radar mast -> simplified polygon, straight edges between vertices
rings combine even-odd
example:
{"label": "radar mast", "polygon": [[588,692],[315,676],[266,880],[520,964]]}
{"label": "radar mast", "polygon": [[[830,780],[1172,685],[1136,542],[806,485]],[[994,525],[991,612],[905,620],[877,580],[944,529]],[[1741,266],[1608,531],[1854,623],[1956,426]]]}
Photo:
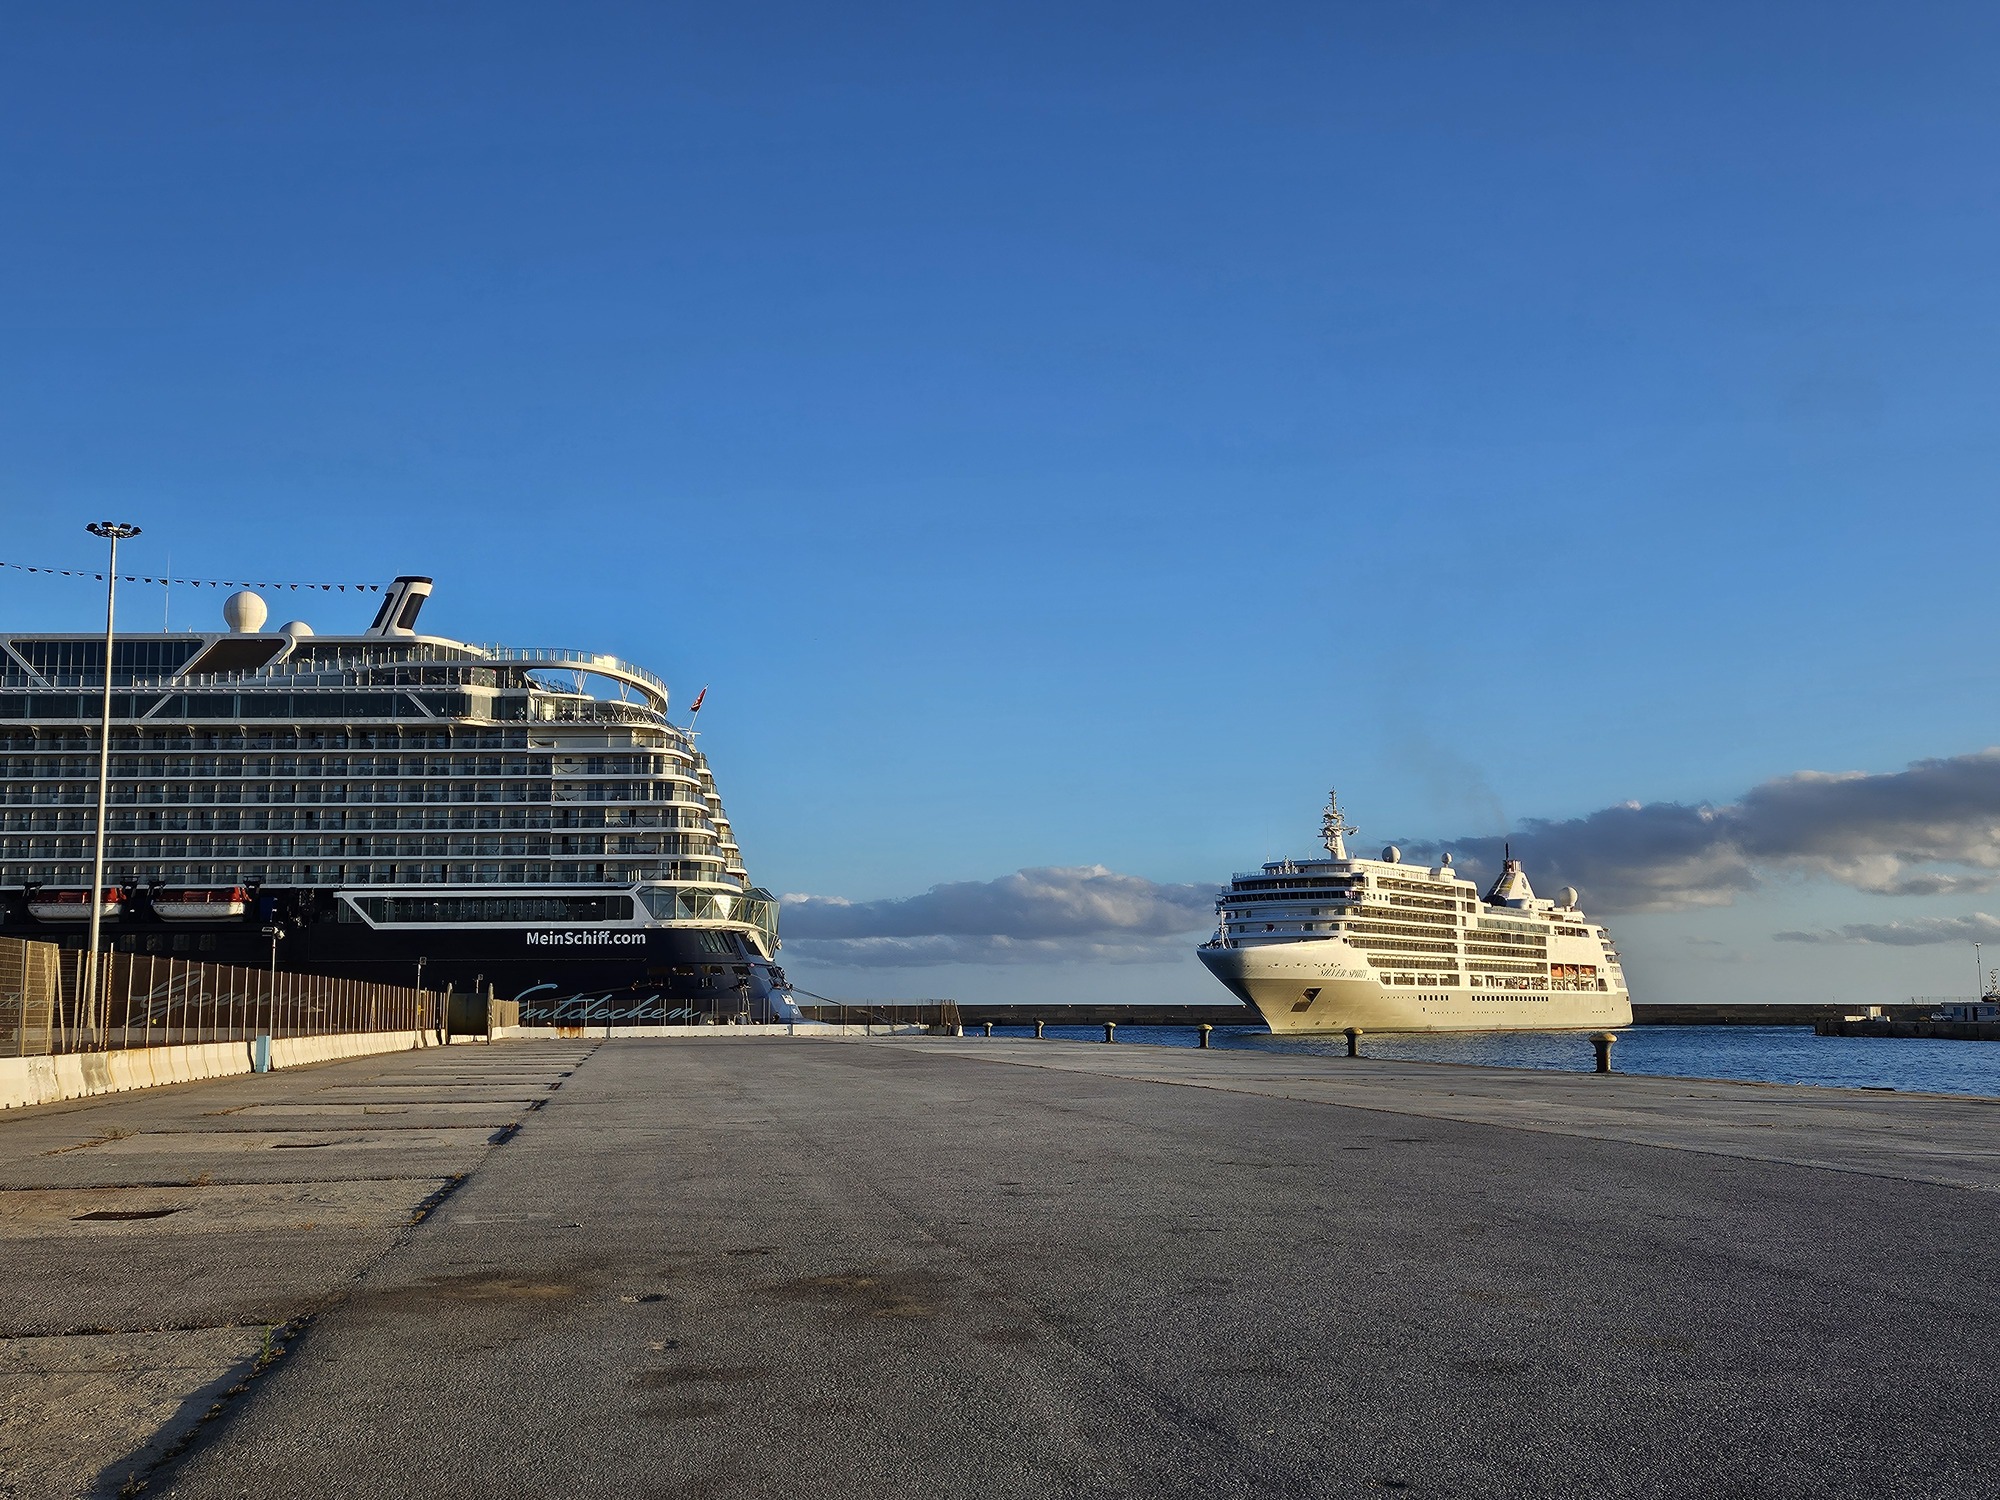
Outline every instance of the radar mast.
{"label": "radar mast", "polygon": [[1344,842],[1345,836],[1358,832],[1355,827],[1346,824],[1338,804],[1336,791],[1330,791],[1329,800],[1322,817],[1322,842],[1332,859],[1343,860],[1347,858]]}

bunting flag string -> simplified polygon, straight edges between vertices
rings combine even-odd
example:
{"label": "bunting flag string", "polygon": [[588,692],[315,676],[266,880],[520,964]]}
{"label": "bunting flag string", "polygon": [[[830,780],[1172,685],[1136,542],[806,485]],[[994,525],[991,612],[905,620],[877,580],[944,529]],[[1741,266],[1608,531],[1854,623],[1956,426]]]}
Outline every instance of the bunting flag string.
{"label": "bunting flag string", "polygon": [[[121,574],[117,576],[119,581],[167,586],[242,588],[277,591],[380,592],[385,585],[378,583],[329,583],[223,580]],[[105,581],[105,573],[80,569],[67,569],[28,565],[0,560],[0,567],[30,573],[99,581]]]}

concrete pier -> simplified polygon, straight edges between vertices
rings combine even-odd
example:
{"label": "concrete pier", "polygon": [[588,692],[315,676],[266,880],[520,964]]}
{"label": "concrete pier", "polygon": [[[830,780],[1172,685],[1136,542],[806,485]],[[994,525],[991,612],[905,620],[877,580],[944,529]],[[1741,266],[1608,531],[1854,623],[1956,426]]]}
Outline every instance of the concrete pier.
{"label": "concrete pier", "polygon": [[[0,1470],[27,1495],[37,1459],[114,1490],[137,1468],[159,1494],[1135,1495],[1963,1495],[2000,1488],[2000,1440],[1991,1424],[1942,1419],[1991,1388],[2000,1338],[2000,1281],[1986,1252],[2000,1180],[2000,1104],[1980,1100],[1043,1041],[940,1040],[528,1043],[412,1054],[21,1112],[0,1120],[0,1204],[11,1274],[0,1283]],[[80,1217],[169,1206],[160,1219]]]}

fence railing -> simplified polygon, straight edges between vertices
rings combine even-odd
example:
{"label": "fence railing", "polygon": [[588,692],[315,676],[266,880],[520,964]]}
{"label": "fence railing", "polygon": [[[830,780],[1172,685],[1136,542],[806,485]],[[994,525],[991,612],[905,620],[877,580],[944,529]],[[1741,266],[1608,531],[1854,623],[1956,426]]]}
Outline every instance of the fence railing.
{"label": "fence railing", "polygon": [[0,1056],[46,1055],[53,1050],[53,1036],[59,980],[59,949],[55,945],[0,938]]}
{"label": "fence railing", "polygon": [[870,1027],[878,1025],[896,1027],[920,1026],[932,1031],[947,1032],[963,1023],[957,1002],[951,998],[877,1001],[851,1001],[819,996],[793,987],[795,995],[806,997],[799,1007],[802,1014],[809,1020],[830,1024]]}
{"label": "fence railing", "polygon": [[44,943],[0,937],[0,1057],[248,1040],[261,1034],[278,1038],[375,1031],[410,1031],[439,1025],[444,996],[405,987],[290,972],[209,964],[163,956],[120,953],[100,953],[97,997],[87,1006],[82,992],[86,954]]}

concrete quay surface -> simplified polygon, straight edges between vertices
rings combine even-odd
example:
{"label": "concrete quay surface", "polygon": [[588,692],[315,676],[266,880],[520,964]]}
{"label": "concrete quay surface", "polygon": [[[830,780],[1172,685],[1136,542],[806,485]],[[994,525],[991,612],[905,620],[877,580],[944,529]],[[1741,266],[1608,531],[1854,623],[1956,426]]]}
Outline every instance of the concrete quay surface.
{"label": "concrete quay surface", "polygon": [[[11,1268],[0,1303],[1,1470],[17,1494],[75,1493],[22,1481],[21,1454],[83,1427],[100,1449],[69,1471],[114,1487],[137,1467],[150,1494],[491,1495],[1987,1496],[2000,1492],[2000,1435],[1989,1420],[2000,1320],[1993,1256],[2000,1102],[1064,1042],[959,1040],[521,1043],[451,1049],[31,1111],[0,1121],[0,1223]],[[157,1220],[79,1220],[82,1203],[166,1204],[186,1206]],[[265,1327],[316,1314],[302,1332],[264,1348]],[[463,1180],[417,1225],[410,1218],[458,1173]],[[190,1420],[240,1382],[214,1421]]]}
{"label": "concrete quay surface", "polygon": [[559,1086],[584,1047],[549,1047],[526,1051],[464,1047],[400,1053],[264,1075],[239,1076],[13,1110],[0,1118],[0,1498],[117,1494],[203,1427],[210,1408],[286,1347],[287,1328],[330,1304],[407,1235],[428,1204],[470,1170]]}

